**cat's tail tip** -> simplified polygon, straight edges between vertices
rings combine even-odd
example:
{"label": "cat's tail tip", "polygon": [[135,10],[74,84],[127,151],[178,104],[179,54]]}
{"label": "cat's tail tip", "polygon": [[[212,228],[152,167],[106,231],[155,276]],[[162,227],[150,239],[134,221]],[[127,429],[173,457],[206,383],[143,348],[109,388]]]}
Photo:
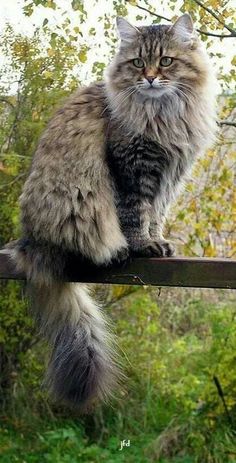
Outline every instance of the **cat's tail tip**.
{"label": "cat's tail tip", "polygon": [[[66,283],[63,289],[59,288],[60,299],[58,305],[64,304],[71,310],[66,310],[60,322],[57,315],[54,320],[54,325],[49,336],[53,349],[46,377],[46,384],[53,397],[60,401],[71,405],[83,411],[90,410],[96,402],[108,402],[117,389],[121,375],[114,346],[114,338],[111,334],[108,324],[102,311],[93,301],[88,293],[87,288],[80,284]],[[54,297],[53,306],[56,301]]]}

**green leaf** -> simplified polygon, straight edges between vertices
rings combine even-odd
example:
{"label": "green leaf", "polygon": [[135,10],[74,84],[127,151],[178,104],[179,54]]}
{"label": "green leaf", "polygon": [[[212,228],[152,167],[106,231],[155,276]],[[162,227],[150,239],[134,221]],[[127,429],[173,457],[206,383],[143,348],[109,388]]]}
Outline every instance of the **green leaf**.
{"label": "green leaf", "polygon": [[83,15],[87,16],[87,14],[85,10],[84,9],[84,2],[81,0],[72,0],[71,5],[74,11],[80,11]]}

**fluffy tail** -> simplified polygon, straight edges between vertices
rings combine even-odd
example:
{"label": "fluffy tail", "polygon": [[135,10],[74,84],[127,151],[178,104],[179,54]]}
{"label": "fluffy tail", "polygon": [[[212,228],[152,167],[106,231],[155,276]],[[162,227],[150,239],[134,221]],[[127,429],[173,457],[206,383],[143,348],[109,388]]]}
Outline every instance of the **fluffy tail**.
{"label": "fluffy tail", "polygon": [[[19,270],[24,271],[28,277],[28,286],[32,309],[42,333],[48,340],[53,349],[46,377],[46,383],[54,397],[78,406],[89,407],[97,399],[105,400],[111,396],[117,382],[118,370],[107,321],[101,310],[90,297],[87,287],[81,284],[60,282],[54,279],[47,269],[41,267],[41,263],[46,261],[40,256],[40,252],[35,250],[31,254],[24,248],[23,252],[18,245],[9,251]],[[40,271],[36,268],[39,262]],[[47,257],[51,253],[47,252]]]}
{"label": "fluffy tail", "polygon": [[53,349],[47,375],[47,383],[51,392],[60,400],[65,400],[80,405],[89,405],[95,398],[104,399],[109,396],[114,385],[116,370],[107,323],[101,311],[91,299],[85,286],[71,283],[55,284],[49,287],[30,285],[31,298],[34,302],[34,306],[42,333],[47,336]]}

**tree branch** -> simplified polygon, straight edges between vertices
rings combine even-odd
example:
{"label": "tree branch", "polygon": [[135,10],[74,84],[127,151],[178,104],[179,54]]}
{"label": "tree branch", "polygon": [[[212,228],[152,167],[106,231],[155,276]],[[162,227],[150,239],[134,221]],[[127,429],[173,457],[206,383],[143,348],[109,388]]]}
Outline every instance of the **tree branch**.
{"label": "tree branch", "polygon": [[1,95],[0,100],[0,102],[3,102],[7,104],[13,109],[15,109],[15,107],[13,103],[11,103],[7,97],[2,97]]}
{"label": "tree branch", "polygon": [[225,120],[227,121],[222,120],[224,121],[218,121],[218,123],[220,126],[225,125],[229,126],[236,127],[236,122],[229,121]]}
{"label": "tree branch", "polygon": [[[236,37],[236,31],[230,28],[230,34],[220,34],[207,31],[204,31],[200,29],[196,29],[197,31],[198,32],[203,35],[215,37],[220,38],[231,38]],[[151,15],[164,20],[171,22],[171,19],[164,16],[158,14],[152,11],[151,11],[144,7],[137,4],[136,3],[135,7],[150,14]],[[228,26],[223,25],[229,30]],[[215,18],[218,20],[219,22],[219,18]],[[127,1],[129,0],[125,0]]]}
{"label": "tree branch", "polygon": [[146,12],[152,15],[161,19],[163,19],[169,22],[171,22],[171,19],[158,14],[149,10],[148,9],[137,4],[134,6],[137,7],[137,8]]}
{"label": "tree branch", "polygon": [[230,34],[222,34],[212,33],[208,31],[204,31],[200,29],[196,29],[197,31],[198,32],[203,35],[215,37],[223,39],[226,38],[232,38],[236,37],[236,31],[235,31]]}
{"label": "tree branch", "polygon": [[24,177],[28,174],[24,173],[23,173],[18,175],[12,180],[12,181],[4,183],[5,184],[0,185],[0,189],[1,189],[8,186],[12,185],[17,182],[20,178]]}
{"label": "tree branch", "polygon": [[199,0],[194,0],[194,2],[200,6],[200,7],[206,11],[212,16],[225,28],[230,32],[235,35],[236,33],[236,31],[227,25],[226,26],[225,22],[220,19],[215,12],[210,9],[210,8],[206,6]]}

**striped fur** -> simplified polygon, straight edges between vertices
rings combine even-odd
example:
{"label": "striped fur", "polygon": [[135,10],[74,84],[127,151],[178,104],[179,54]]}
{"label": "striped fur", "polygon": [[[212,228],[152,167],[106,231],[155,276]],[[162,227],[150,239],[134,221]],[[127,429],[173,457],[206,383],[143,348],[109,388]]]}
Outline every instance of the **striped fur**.
{"label": "striped fur", "polygon": [[[169,206],[176,198],[182,184],[194,161],[213,141],[215,129],[215,113],[214,80],[209,61],[200,41],[193,30],[191,19],[188,15],[184,15],[172,26],[155,26],[135,28],[121,18],[117,21],[122,43],[107,72],[106,92],[111,114],[107,147],[108,164],[114,181],[119,218],[130,249],[139,254],[160,256],[174,254],[173,246],[163,238],[163,226]],[[163,56],[173,57],[173,64],[163,68],[160,64]],[[146,67],[139,69],[134,66],[133,59],[138,57],[144,61]],[[150,74],[154,79],[151,87],[147,79]]]}

